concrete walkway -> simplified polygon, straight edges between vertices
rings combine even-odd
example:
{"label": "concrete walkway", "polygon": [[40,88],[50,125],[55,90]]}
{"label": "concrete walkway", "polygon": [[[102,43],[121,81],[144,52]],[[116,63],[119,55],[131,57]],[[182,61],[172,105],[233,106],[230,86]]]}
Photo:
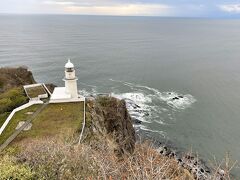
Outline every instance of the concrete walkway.
{"label": "concrete walkway", "polygon": [[26,121],[23,125],[12,134],[0,147],[0,152],[6,148],[20,133],[20,132],[28,126],[28,124],[32,122],[32,120],[34,120],[39,113],[49,104],[48,102],[44,104],[27,120]]}
{"label": "concrete walkway", "polygon": [[3,125],[1,126],[0,131],[0,136],[4,130],[7,126],[10,121],[15,114],[17,112],[27,108],[33,105],[39,104],[43,104],[44,102],[40,100],[30,100],[29,102],[21,106],[14,109],[7,118]]}

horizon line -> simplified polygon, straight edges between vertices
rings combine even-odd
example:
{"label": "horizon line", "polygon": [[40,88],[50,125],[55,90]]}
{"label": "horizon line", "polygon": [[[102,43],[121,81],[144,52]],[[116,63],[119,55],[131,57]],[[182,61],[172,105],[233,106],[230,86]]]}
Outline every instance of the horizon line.
{"label": "horizon line", "polygon": [[229,16],[169,16],[151,15],[106,15],[86,14],[68,13],[10,13],[0,12],[0,15],[10,15],[29,16],[33,15],[46,16],[78,16],[92,16],[109,17],[148,17],[165,18],[187,18],[192,19],[190,18],[203,19],[240,19],[240,16],[233,16],[235,17]]}

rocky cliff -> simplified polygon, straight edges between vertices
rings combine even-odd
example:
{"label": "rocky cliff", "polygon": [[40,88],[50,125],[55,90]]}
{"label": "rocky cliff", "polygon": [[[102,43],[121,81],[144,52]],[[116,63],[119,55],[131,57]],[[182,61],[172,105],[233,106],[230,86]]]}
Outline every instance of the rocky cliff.
{"label": "rocky cliff", "polygon": [[8,90],[15,87],[23,86],[23,85],[36,83],[33,77],[32,72],[27,69],[27,67],[19,67],[17,68],[0,68],[0,75],[1,73],[0,80],[0,93]]}
{"label": "rocky cliff", "polygon": [[130,115],[127,110],[125,101],[117,99],[113,97],[96,97],[98,98],[89,100],[87,104],[88,106],[87,108],[90,115],[90,120],[88,130],[88,136],[94,137],[94,139],[102,138],[106,140],[109,147],[113,149],[116,155],[120,157],[124,154],[129,154],[133,153],[135,146],[136,139],[135,136],[135,131],[132,124]]}

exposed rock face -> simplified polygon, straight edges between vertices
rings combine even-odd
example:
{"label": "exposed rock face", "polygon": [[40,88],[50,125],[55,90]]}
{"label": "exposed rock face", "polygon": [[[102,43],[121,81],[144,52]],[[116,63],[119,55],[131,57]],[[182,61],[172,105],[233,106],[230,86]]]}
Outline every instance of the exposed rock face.
{"label": "exposed rock face", "polygon": [[[4,92],[10,89],[17,87],[21,87],[24,85],[32,84],[36,83],[36,82],[31,71],[29,71],[27,67],[22,67],[14,68],[7,67],[3,68],[0,68],[0,93]],[[47,88],[52,92],[56,86],[53,84],[46,84]]]}
{"label": "exposed rock face", "polygon": [[91,132],[97,137],[105,138],[109,147],[113,149],[116,155],[120,157],[125,154],[133,153],[135,146],[136,139],[135,136],[135,131],[132,124],[130,115],[127,110],[125,100],[119,100],[115,98],[111,97],[99,97],[95,99],[97,100],[92,100],[88,102],[88,111],[90,112],[91,120]]}
{"label": "exposed rock face", "polygon": [[53,93],[55,87],[58,87],[56,85],[52,84],[46,84],[46,86],[51,93]]}
{"label": "exposed rock face", "polygon": [[1,73],[0,80],[0,93],[15,87],[23,86],[24,85],[36,83],[34,79],[31,71],[28,71],[27,67],[20,67],[16,68],[0,68],[0,75]]}

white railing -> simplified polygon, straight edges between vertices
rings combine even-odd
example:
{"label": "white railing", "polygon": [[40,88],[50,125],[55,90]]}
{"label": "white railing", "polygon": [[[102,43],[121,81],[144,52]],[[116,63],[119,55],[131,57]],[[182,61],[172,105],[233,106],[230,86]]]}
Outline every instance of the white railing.
{"label": "white railing", "polygon": [[84,106],[83,119],[83,124],[81,132],[79,139],[78,145],[79,143],[80,145],[82,138],[83,134],[86,123],[86,99],[84,96]]}
{"label": "white railing", "polygon": [[43,82],[42,84],[43,86],[51,97],[52,94]]}
{"label": "white railing", "polygon": [[43,104],[43,101],[39,100],[30,100],[29,102],[21,106],[14,109],[10,114],[2,126],[1,125],[0,132],[0,136],[4,130],[7,126],[12,118],[16,112],[20,111],[29,107],[35,104]]}

